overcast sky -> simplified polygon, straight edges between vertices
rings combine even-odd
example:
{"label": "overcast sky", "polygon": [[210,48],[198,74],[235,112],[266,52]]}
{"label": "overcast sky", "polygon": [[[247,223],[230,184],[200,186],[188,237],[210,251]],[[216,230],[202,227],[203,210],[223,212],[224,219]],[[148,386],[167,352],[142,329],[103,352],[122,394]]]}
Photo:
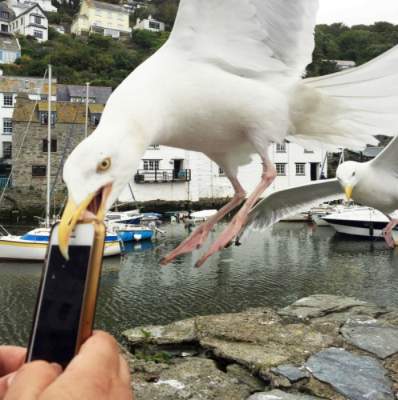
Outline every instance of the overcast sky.
{"label": "overcast sky", "polygon": [[318,16],[318,23],[325,23],[329,24],[335,22],[343,22],[347,25],[366,24],[371,24],[377,21],[387,21],[398,25],[398,0],[320,0],[320,8]]}

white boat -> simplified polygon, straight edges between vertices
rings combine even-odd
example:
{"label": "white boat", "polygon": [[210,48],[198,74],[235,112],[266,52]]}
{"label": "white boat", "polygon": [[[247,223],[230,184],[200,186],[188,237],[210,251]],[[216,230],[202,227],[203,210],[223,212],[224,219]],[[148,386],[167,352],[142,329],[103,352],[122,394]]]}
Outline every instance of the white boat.
{"label": "white boat", "polygon": [[209,210],[203,210],[195,212],[190,213],[189,218],[192,222],[196,223],[197,222],[201,222],[205,221],[209,218],[214,215],[219,211],[215,209],[211,209]]}
{"label": "white boat", "polygon": [[[374,238],[383,238],[383,230],[390,220],[381,212],[375,209],[367,207],[355,207],[346,210],[333,213],[323,217],[321,217],[339,233],[352,236]],[[397,211],[392,216],[398,219],[398,213]],[[398,233],[397,227],[394,231]]]}
{"label": "white boat", "polygon": [[[25,234],[20,236],[14,235],[5,235],[0,237],[0,259],[34,261],[44,261],[48,245],[51,228],[38,228],[32,230]],[[105,240],[104,257],[119,255],[122,251],[120,238],[115,234],[108,232]]]}

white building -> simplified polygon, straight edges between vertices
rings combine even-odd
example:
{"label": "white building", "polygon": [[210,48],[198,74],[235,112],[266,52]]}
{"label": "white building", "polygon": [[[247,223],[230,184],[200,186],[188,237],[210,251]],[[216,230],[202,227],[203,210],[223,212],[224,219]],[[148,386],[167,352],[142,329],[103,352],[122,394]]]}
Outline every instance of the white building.
{"label": "white building", "polygon": [[0,34],[0,64],[10,64],[14,63],[17,59],[21,57],[21,48],[19,42],[17,38],[11,34]]}
{"label": "white building", "polygon": [[48,20],[42,8],[38,4],[34,4],[29,7],[25,8],[14,8],[16,15],[15,19],[10,23],[11,32],[15,34],[19,34],[25,36],[31,36],[35,37],[38,41],[43,42],[48,40]]}
{"label": "white building", "polygon": [[[9,175],[12,150],[12,139],[13,127],[12,118],[17,95],[24,93],[32,100],[45,100],[48,96],[48,86],[47,82],[40,78],[17,77],[5,76],[0,75],[0,188],[5,181],[4,177]],[[56,81],[54,78],[52,89],[52,100],[56,101]]]}
{"label": "white building", "polygon": [[[155,146],[148,149],[142,160],[134,180],[130,185],[137,201],[163,200],[172,201],[181,201],[185,200],[196,201],[205,198],[220,198],[231,197],[233,193],[232,186],[222,170],[217,165],[202,154],[173,148]],[[276,179],[269,190],[278,190],[304,184],[320,179],[322,170],[326,176],[327,169],[326,160],[326,152],[321,150],[309,151],[294,143],[285,143],[281,145],[275,144],[270,147],[270,157],[276,167],[278,174]],[[259,182],[262,171],[262,166],[259,157],[255,157],[252,163],[239,169],[238,178],[247,193],[251,193]],[[131,201],[131,193],[126,189],[120,200],[125,201]]]}
{"label": "white building", "polygon": [[135,30],[147,30],[155,32],[160,32],[165,31],[165,23],[162,22],[157,20],[153,19],[151,15],[146,19],[143,19],[137,18],[136,24],[134,27]]}
{"label": "white building", "polygon": [[7,2],[8,6],[12,8],[16,13],[17,15],[21,13],[23,9],[29,8],[36,4],[40,6],[43,11],[48,12],[57,12],[57,8],[52,5],[51,0],[7,0]]}

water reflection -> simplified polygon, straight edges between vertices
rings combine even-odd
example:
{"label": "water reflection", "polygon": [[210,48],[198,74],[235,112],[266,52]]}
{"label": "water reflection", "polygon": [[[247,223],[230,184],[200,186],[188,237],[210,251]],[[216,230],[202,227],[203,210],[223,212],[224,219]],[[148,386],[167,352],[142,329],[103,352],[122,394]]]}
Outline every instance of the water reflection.
{"label": "water reflection", "polygon": [[[283,306],[301,297],[316,293],[350,295],[384,305],[398,305],[398,295],[395,289],[398,283],[398,250],[387,250],[383,242],[371,242],[363,240],[350,240],[334,235],[333,229],[313,227],[309,225],[284,223],[260,234],[253,234],[241,247],[231,247],[216,255],[200,269],[193,267],[204,250],[200,250],[181,258],[169,267],[159,267],[159,259],[178,244],[186,233],[181,225],[171,225],[167,227],[167,236],[154,242],[134,245],[126,255],[121,258],[106,259],[104,263],[96,326],[119,335],[122,330],[138,325],[163,323],[195,315],[240,310],[249,307],[273,305]],[[26,343],[40,275],[41,265],[1,263],[0,268],[0,342]],[[217,235],[213,232],[211,240]]]}

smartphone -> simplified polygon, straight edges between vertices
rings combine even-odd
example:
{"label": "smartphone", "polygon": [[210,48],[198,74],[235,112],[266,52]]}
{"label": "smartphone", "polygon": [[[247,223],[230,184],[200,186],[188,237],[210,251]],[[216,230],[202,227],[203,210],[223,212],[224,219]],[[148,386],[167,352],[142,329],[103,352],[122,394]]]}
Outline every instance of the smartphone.
{"label": "smartphone", "polygon": [[81,345],[92,333],[99,284],[101,271],[105,237],[105,226],[101,223],[94,221],[86,223],[78,223],[70,239],[69,252],[69,260],[65,260],[60,252],[58,244],[58,223],[52,228],[35,311],[27,355],[27,361],[42,360],[59,363],[63,368],[67,365],[78,351]]}

